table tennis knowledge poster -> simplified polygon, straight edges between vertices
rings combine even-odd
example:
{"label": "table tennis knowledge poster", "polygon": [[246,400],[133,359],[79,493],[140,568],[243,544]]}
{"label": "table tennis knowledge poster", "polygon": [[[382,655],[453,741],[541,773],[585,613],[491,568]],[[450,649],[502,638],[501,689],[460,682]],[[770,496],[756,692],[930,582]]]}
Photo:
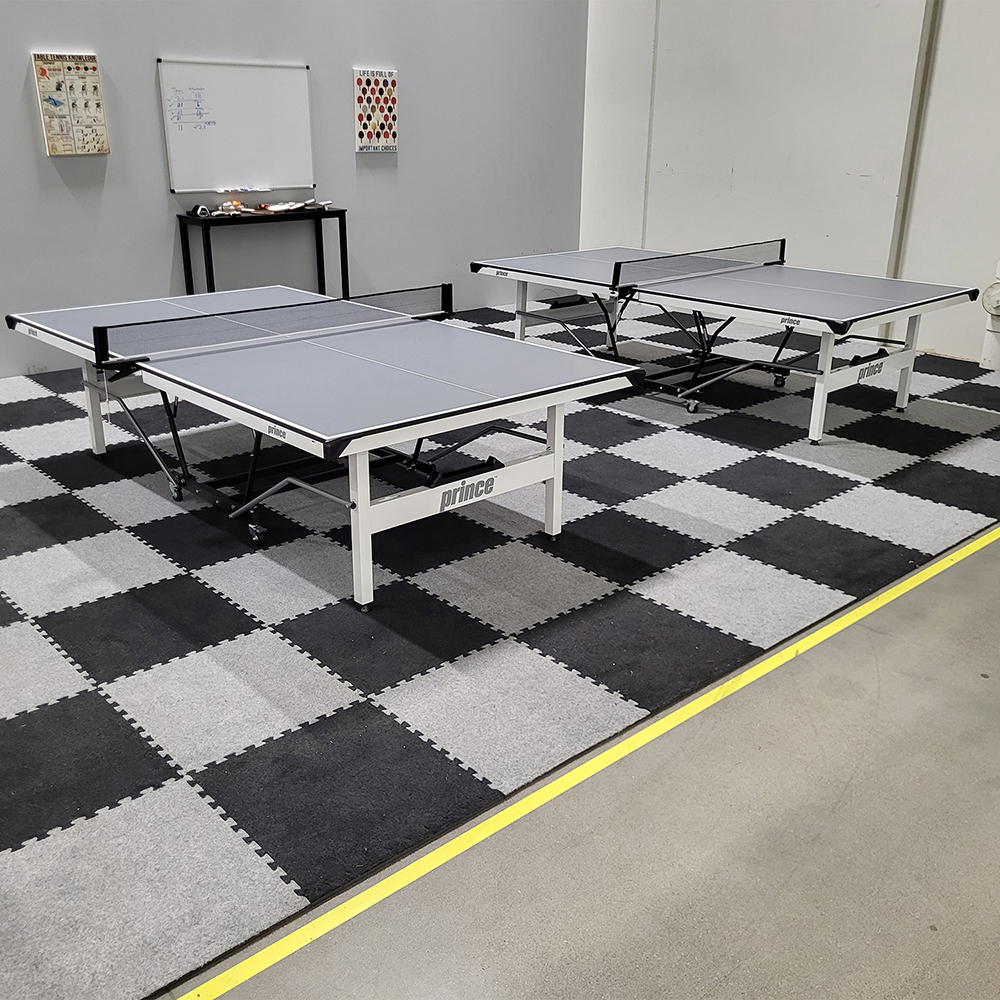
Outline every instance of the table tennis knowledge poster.
{"label": "table tennis knowledge poster", "polygon": [[110,152],[103,96],[96,54],[68,54],[32,53],[33,65],[47,156],[106,154]]}
{"label": "table tennis knowledge poster", "polygon": [[356,152],[397,152],[398,79],[396,70],[372,69],[355,69],[355,126]]}

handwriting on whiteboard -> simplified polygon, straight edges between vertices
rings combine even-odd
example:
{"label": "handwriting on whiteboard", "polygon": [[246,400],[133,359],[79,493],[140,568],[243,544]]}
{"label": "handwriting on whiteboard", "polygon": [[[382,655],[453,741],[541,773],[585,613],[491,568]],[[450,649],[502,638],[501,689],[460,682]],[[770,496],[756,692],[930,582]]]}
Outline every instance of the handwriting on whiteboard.
{"label": "handwriting on whiteboard", "polygon": [[166,100],[167,120],[178,132],[189,128],[197,130],[206,129],[217,124],[213,117],[213,110],[207,103],[204,87],[194,86],[183,88],[172,86]]}

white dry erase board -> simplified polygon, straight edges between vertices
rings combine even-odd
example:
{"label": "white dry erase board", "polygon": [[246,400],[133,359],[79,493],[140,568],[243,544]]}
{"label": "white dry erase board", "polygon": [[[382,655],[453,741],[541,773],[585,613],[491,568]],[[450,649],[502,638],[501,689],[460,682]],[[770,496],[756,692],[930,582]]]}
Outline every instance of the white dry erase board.
{"label": "white dry erase board", "polygon": [[175,193],[256,189],[260,190],[314,188],[307,66],[205,62],[158,59],[160,91],[171,191]]}

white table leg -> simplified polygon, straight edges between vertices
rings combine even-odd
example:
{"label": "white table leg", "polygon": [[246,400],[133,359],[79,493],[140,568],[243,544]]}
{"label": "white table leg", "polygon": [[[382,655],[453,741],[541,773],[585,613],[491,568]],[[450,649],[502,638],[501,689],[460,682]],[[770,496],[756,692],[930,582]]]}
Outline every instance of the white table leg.
{"label": "white table leg", "polygon": [[606,342],[605,346],[608,351],[613,351],[614,347],[615,335],[612,331],[616,328],[620,317],[621,309],[621,303],[616,293],[606,303],[610,320],[606,335]]}
{"label": "white table leg", "polygon": [[821,333],[821,346],[818,358],[818,375],[815,383],[809,430],[809,439],[811,443],[818,444],[823,434],[828,391],[827,378],[832,370],[833,350],[835,342],[834,334],[830,331]]}
{"label": "white table leg", "polygon": [[[900,369],[896,401],[896,409],[904,410],[908,402],[913,368],[914,357],[911,356],[909,364]],[[914,315],[908,319],[904,350],[912,352],[915,356],[915,349],[919,330],[920,316]]]}
{"label": "white table leg", "polygon": [[102,395],[98,387],[101,376],[92,362],[85,359],[82,363],[82,372],[85,400],[85,405],[89,423],[93,454],[104,454],[106,450],[102,408]]}
{"label": "white table leg", "polygon": [[373,601],[373,578],[369,455],[367,451],[348,456],[350,500],[356,505],[351,509],[351,547],[352,551],[354,599],[359,606],[365,607]]}
{"label": "white table leg", "polygon": [[547,427],[546,431],[547,449],[552,452],[554,461],[553,477],[545,481],[545,532],[553,538],[561,532],[562,520],[563,456],[564,420],[564,403],[547,407]]}
{"label": "white table leg", "polygon": [[518,280],[516,284],[515,307],[517,318],[516,339],[521,340],[525,339],[526,328],[527,324],[525,314],[527,310],[528,294],[528,282]]}

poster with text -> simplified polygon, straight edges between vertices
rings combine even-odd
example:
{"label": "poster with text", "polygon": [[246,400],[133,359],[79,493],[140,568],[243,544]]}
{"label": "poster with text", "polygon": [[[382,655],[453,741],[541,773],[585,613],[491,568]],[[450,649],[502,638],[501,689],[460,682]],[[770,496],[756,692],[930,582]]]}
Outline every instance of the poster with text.
{"label": "poster with text", "polygon": [[65,54],[33,53],[33,65],[47,155],[52,156],[94,154],[106,154],[110,152],[102,89],[96,54]]}
{"label": "poster with text", "polygon": [[356,118],[355,122],[356,152],[397,152],[397,131],[398,96],[397,75],[396,70],[372,69],[354,69]]}

